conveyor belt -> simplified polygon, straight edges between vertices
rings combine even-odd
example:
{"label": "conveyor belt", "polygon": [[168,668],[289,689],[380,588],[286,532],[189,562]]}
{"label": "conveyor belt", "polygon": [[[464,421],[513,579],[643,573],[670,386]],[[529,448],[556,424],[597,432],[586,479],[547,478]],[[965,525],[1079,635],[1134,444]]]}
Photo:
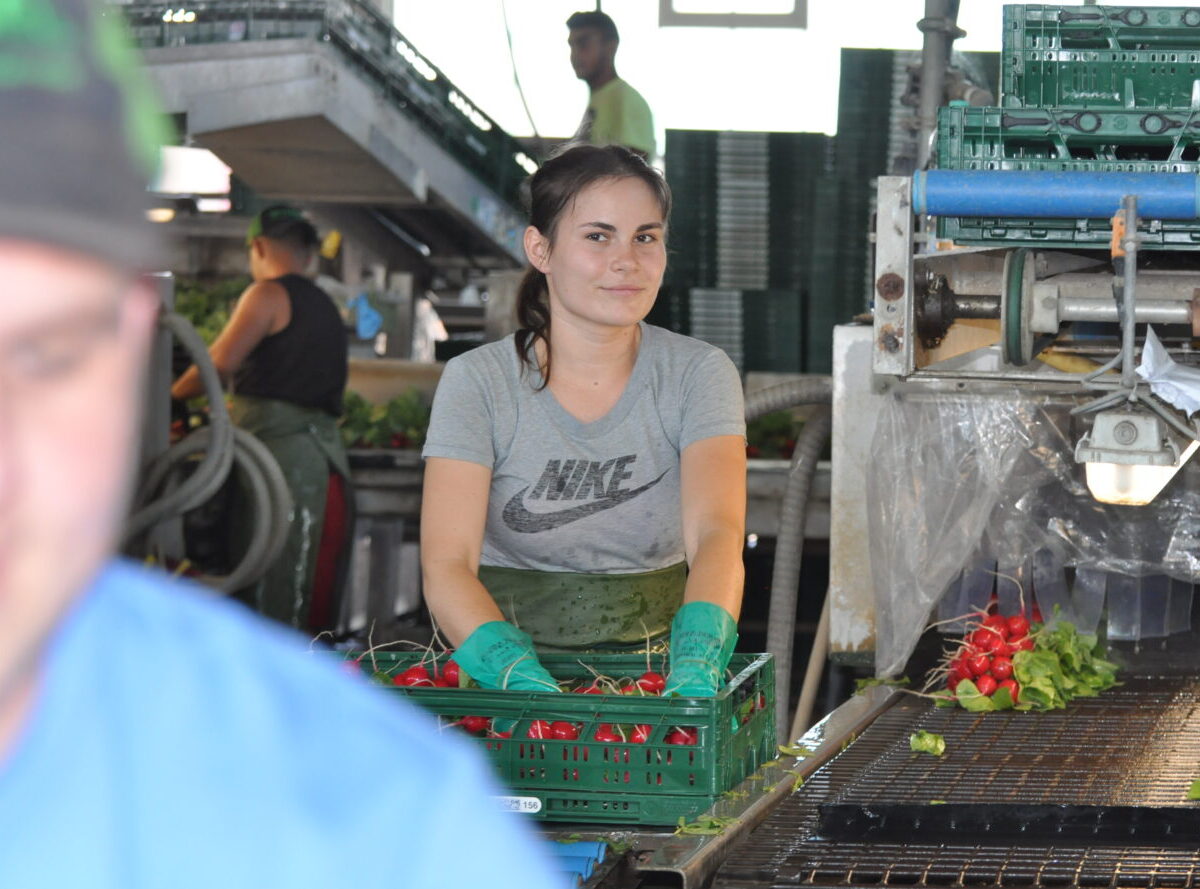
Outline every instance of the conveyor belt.
{"label": "conveyor belt", "polygon": [[[1200,887],[1200,830],[1191,829],[1194,840],[1166,834],[1165,824],[1187,825],[1200,818],[1200,804],[1186,801],[1187,788],[1200,773],[1200,682],[1192,677],[1126,674],[1123,685],[1097,698],[1073,702],[1067,710],[1048,713],[974,715],[958,709],[940,710],[909,696],[884,713],[841,754],[812,777],[728,857],[714,884],[723,887],[848,886],[1013,886],[1017,887],[1124,886]],[[1073,805],[1113,810],[1131,808],[1158,815],[1156,840],[1145,840],[1154,832],[1120,836],[1121,819],[1099,820],[1103,829],[1082,840],[1064,816],[1064,833],[1050,833]],[[908,735],[921,727],[946,737],[947,753],[941,760],[908,751]],[[872,811],[897,819],[871,839],[836,819]],[[1021,805],[1050,819],[1033,836],[1020,834],[1019,811]],[[966,831],[938,811],[951,809],[982,820]],[[822,804],[827,824],[841,839],[822,836]]]}

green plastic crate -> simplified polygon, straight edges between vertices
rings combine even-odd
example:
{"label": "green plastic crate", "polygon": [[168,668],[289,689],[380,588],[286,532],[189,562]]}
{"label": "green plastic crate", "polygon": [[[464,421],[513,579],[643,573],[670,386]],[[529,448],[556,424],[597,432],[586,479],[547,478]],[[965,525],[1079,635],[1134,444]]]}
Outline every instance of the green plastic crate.
{"label": "green plastic crate", "polygon": [[[669,825],[699,815],[768,760],[775,759],[775,703],[774,668],[770,654],[734,654],[729,668],[736,674],[715,698],[672,698],[424,687],[392,688],[436,715],[448,731],[464,715],[517,720],[510,739],[476,738],[511,794],[503,804],[542,820],[593,823]],[[541,662],[557,680],[590,680],[592,675],[581,661],[605,675],[638,677],[646,668],[646,655],[616,654],[561,655],[541,654]],[[600,723],[651,725],[648,743],[607,743],[591,740]],[[422,660],[422,653],[377,652],[360,664],[365,670],[394,675]],[[525,738],[532,720],[567,721],[583,726],[577,741]],[[697,729],[698,743],[692,746],[666,744],[665,737],[676,726]],[[652,655],[652,666],[665,674],[665,655]]]}
{"label": "green plastic crate", "polygon": [[[1103,219],[1050,219],[937,217],[937,235],[939,239],[952,241],[961,246],[1035,246],[1059,249],[1089,249],[1108,250],[1111,240],[1111,221]],[[1140,250],[1164,250],[1193,251],[1200,250],[1200,222],[1151,220],[1139,226]]]}
{"label": "green plastic crate", "polygon": [[1103,7],[1015,5],[1005,6],[1001,74],[1002,105],[1013,107],[1087,107],[1120,106],[1153,109],[1187,108],[1193,105],[1194,82],[1200,77],[1200,9],[1193,7]]}
{"label": "green plastic crate", "polygon": [[1200,113],[1117,109],[968,107],[956,106],[939,108],[937,136],[937,166],[946,170],[1085,170],[1135,172],[1200,172]]}
{"label": "green plastic crate", "polygon": [[[937,139],[937,167],[955,170],[1030,170],[1200,174],[1200,112],[1155,112],[1121,109],[970,107],[958,106],[939,108]],[[1063,248],[1107,249],[1111,239],[1110,219],[1081,219],[942,217],[937,220],[937,236],[963,245],[982,246],[1016,244]],[[1200,250],[1200,220],[1145,220],[1140,228],[1143,249]]]}

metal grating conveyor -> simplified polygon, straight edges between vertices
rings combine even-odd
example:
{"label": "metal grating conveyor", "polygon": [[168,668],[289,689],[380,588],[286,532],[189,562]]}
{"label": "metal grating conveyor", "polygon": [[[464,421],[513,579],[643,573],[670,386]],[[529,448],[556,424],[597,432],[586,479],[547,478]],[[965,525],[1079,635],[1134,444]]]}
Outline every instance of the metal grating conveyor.
{"label": "metal grating conveyor", "polygon": [[[839,755],[819,770],[729,856],[713,885],[723,887],[793,887],[961,886],[1048,887],[1102,886],[1200,887],[1200,803],[1185,799],[1191,782],[1200,776],[1200,680],[1183,675],[1125,675],[1123,685],[1055,712],[970,714],[959,709],[938,709],[915,697],[902,696]],[[941,759],[909,751],[909,734],[921,728],[944,735],[948,751]]]}

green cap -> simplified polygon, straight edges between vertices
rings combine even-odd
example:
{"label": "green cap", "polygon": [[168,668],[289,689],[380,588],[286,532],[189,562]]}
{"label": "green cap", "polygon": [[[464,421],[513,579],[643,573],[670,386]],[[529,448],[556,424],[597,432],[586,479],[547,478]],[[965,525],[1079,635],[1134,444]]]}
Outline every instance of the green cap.
{"label": "green cap", "polygon": [[0,144],[0,237],[37,241],[76,250],[131,268],[150,268],[162,259],[161,244],[157,229],[147,221],[148,186],[167,127],[154,102],[148,82],[129,43],[123,19],[118,11],[82,0],[3,0],[0,4],[0,119],[4,125]]}
{"label": "green cap", "polygon": [[254,239],[261,236],[293,241],[305,247],[315,247],[319,241],[316,230],[299,209],[289,205],[280,204],[265,208],[252,219],[247,229],[245,243],[248,248]]}

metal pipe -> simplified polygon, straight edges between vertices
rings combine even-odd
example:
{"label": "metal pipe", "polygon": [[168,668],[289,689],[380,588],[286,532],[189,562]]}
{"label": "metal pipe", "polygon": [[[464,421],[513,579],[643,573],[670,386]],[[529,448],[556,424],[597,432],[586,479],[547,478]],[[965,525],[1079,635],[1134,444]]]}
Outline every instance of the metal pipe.
{"label": "metal pipe", "polygon": [[954,294],[954,317],[958,319],[998,319],[1000,314],[1000,303],[999,296],[968,295]]}
{"label": "metal pipe", "polygon": [[953,40],[964,33],[957,28],[956,21],[959,4],[958,0],[926,0],[924,16],[916,25],[924,34],[923,42],[918,110],[917,169],[924,169],[930,159],[932,135],[936,129],[937,110],[944,102],[946,71],[949,62]]}
{"label": "metal pipe", "polygon": [[[1138,275],[1139,294],[1143,302],[1147,299],[1177,300],[1183,301],[1192,299],[1194,292],[1200,288],[1200,273],[1184,270],[1151,270],[1141,269]],[[1070,272],[1038,277],[1038,284],[1054,285],[1059,297],[1090,297],[1099,292],[1104,294],[1104,298],[1111,301],[1111,285],[1114,279],[1111,267],[1101,272]],[[945,272],[947,285],[954,295],[956,302],[969,296],[995,296],[1002,292],[1002,275],[1000,271],[970,270],[951,268]]]}
{"label": "metal pipe", "polygon": [[[1098,298],[1060,297],[1058,303],[1058,316],[1061,321],[1080,321],[1117,322],[1122,320],[1123,316],[1111,298]],[[1177,324],[1190,326],[1192,322],[1192,303],[1176,300],[1142,300],[1137,304],[1134,316],[1135,323]]]}
{"label": "metal pipe", "polygon": [[1139,243],[1137,228],[1138,196],[1134,194],[1126,194],[1122,203],[1125,219],[1125,231],[1120,245],[1125,254],[1124,261],[1124,288],[1122,296],[1122,308],[1123,312],[1122,325],[1122,350],[1123,354],[1122,385],[1132,393],[1137,381],[1135,373],[1135,298],[1137,254]]}

